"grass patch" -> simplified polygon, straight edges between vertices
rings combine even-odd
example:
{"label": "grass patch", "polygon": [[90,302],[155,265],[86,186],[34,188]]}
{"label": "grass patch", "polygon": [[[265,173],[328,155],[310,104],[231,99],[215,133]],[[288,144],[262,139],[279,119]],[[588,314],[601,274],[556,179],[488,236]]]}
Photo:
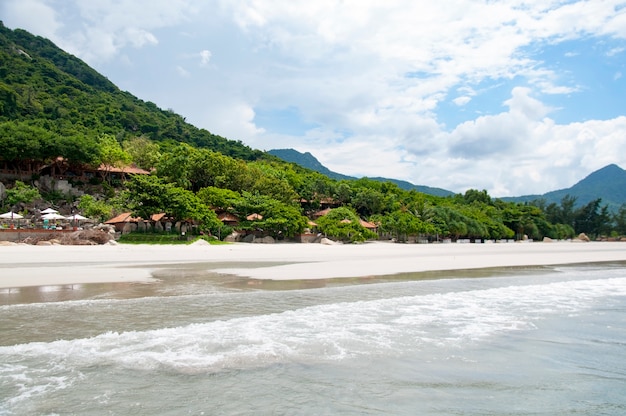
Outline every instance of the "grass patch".
{"label": "grass patch", "polygon": [[200,239],[202,239],[213,245],[230,244],[208,236],[182,236],[178,234],[170,233],[151,233],[133,232],[135,233],[122,234],[116,242],[123,244],[144,244],[167,245],[175,244],[178,245],[188,245]]}
{"label": "grass patch", "polygon": [[159,233],[129,233],[127,234],[122,234],[118,240],[119,243],[128,244],[188,244],[191,242],[186,237],[182,237],[178,234],[166,233],[161,234]]}

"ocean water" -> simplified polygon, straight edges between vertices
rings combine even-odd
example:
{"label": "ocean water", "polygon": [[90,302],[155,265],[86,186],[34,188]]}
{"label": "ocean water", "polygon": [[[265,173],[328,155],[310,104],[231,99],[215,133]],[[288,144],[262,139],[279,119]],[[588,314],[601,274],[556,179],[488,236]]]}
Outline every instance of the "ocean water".
{"label": "ocean water", "polygon": [[405,275],[382,279],[257,284],[185,268],[162,275],[162,282],[151,284],[53,286],[0,292],[0,415],[492,415],[626,415],[626,269],[622,263],[608,264]]}

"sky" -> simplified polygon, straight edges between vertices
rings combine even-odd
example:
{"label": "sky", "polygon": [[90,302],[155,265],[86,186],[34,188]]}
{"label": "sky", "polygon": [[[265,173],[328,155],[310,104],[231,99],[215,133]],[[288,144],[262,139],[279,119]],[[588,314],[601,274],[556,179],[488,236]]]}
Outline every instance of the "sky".
{"label": "sky", "polygon": [[459,192],[471,189],[486,190],[494,197],[538,194],[569,187],[590,173],[612,163],[626,169],[626,0],[315,0],[1,0],[0,18],[8,28],[20,28],[53,41],[58,46],[82,59],[122,89],[181,115],[195,126],[261,150],[289,148],[311,153],[330,170],[351,176],[386,177]]}

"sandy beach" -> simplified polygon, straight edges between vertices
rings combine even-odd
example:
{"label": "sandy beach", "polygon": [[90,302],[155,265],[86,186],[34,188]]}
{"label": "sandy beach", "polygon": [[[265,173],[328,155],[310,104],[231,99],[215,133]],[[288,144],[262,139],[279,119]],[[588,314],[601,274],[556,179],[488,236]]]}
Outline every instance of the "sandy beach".
{"label": "sandy beach", "polygon": [[612,242],[579,243],[569,242],[486,244],[449,244],[411,245],[376,242],[357,245],[279,244],[251,244],[168,246],[129,245],[81,246],[38,246],[20,245],[0,247],[0,288],[72,284],[123,282],[154,282],[153,273],[158,270],[179,265],[197,264],[215,272],[255,279],[268,279],[281,280],[379,276],[413,272],[476,269],[497,267],[530,266],[619,261],[626,261],[626,243]]}

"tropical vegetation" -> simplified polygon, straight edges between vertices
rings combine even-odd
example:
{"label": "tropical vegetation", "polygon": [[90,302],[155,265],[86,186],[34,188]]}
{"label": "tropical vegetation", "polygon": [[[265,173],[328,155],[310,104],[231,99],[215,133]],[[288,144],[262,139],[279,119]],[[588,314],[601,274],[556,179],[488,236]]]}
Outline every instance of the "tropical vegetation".
{"label": "tropical vegetation", "polygon": [[[0,201],[3,209],[22,209],[39,201],[76,208],[101,221],[125,210],[147,219],[154,213],[164,213],[174,221],[190,221],[197,225],[197,232],[225,238],[233,229],[218,218],[218,213],[229,213],[240,219],[236,229],[290,240],[308,229],[344,242],[357,242],[377,238],[394,239],[398,241],[456,239],[515,239],[570,238],[582,232],[594,237],[626,234],[626,206],[611,213],[599,198],[577,208],[574,197],[566,196],[558,203],[542,201],[508,202],[493,198],[484,190],[471,189],[462,194],[439,196],[402,188],[395,183],[371,179],[333,179],[321,173],[281,160],[274,156],[192,126],[172,110],[162,110],[123,91],[78,59],[60,50],[51,42],[22,30],[9,30],[0,23],[0,170],[7,188]],[[85,195],[78,196],[39,186],[39,171],[60,158],[69,165],[103,169],[103,176],[89,180],[66,178]],[[132,165],[145,169],[149,174],[138,174],[125,181],[114,179],[113,169]],[[364,226],[361,219],[376,224],[376,232]],[[332,208],[326,215],[317,217],[316,212],[328,207]]]}

